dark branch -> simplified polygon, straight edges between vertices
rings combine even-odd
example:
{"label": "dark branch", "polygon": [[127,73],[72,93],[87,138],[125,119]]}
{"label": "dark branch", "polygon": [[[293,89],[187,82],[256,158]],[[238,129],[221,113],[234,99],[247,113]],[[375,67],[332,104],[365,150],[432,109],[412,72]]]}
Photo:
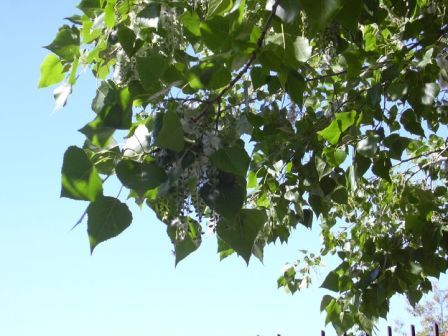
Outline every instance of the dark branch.
{"label": "dark branch", "polygon": [[262,48],[264,40],[269,29],[275,16],[276,12],[281,0],[277,0],[272,7],[271,12],[259,38],[257,41],[257,47],[252,53],[249,59],[243,67],[224,89],[214,98],[208,101],[207,104],[201,112],[193,121],[196,122],[202,118],[206,114],[208,110],[208,105],[220,102],[225,93],[229,91],[243,76],[248,71],[255,60],[259,51]]}

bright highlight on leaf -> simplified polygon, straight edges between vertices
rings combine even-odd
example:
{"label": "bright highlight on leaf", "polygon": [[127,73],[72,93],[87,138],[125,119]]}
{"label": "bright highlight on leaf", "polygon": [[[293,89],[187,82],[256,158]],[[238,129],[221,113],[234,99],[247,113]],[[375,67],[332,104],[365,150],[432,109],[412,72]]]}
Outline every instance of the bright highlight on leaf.
{"label": "bright highlight on leaf", "polygon": [[40,78],[39,82],[38,87],[41,88],[47,87],[58,83],[62,81],[65,77],[64,69],[58,57],[53,54],[51,54],[46,57],[42,63],[40,71]]}
{"label": "bright highlight on leaf", "polygon": [[355,123],[356,114],[355,110],[350,112],[346,112],[336,113],[335,118],[328,127],[317,133],[333,145],[337,144],[339,140],[342,133],[344,132]]}

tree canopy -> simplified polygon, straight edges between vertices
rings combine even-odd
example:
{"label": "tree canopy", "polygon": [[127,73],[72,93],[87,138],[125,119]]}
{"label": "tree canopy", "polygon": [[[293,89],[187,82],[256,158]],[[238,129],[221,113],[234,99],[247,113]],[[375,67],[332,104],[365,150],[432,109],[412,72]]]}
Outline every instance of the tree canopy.
{"label": "tree canopy", "polygon": [[[92,119],[79,130],[86,138],[85,142],[68,148],[63,159],[61,196],[89,202],[86,212],[91,251],[104,241],[120,234],[132,223],[132,215],[125,202],[103,192],[103,184],[114,174],[129,193],[128,201],[150,207],[165,225],[174,247],[176,264],[200,247],[205,227],[216,233],[220,258],[236,253],[248,263],[252,256],[262,259],[265,245],[277,242],[285,243],[298,224],[309,228],[319,221],[322,239],[320,255],[305,254],[278,279],[278,285],[294,292],[310,284],[310,271],[326,255],[338,254],[341,264],[327,275],[322,286],[334,293],[322,298],[321,309],[339,334],[355,326],[370,332],[377,318],[387,316],[391,296],[404,292],[413,305],[432,287],[429,277],[437,277],[448,268],[447,144],[448,99],[448,3],[444,0],[83,0],[78,4],[79,14],[69,17],[47,48],[52,53],[43,60],[39,88],[60,83],[54,92],[57,108],[64,106],[79,76],[88,69],[98,81],[96,93],[92,92]],[[127,134],[123,145],[114,140],[114,135]]]}

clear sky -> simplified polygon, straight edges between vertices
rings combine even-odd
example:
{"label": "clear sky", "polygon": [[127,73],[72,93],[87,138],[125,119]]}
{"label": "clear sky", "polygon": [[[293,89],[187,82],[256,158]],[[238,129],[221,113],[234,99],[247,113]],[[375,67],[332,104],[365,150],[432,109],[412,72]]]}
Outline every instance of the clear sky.
{"label": "clear sky", "polygon": [[[82,145],[83,137],[77,130],[93,118],[90,106],[96,83],[87,74],[78,82],[66,108],[57,113],[53,112],[52,89],[38,91],[39,66],[47,51],[41,47],[50,43],[64,18],[74,13],[77,1],[1,0],[0,36],[2,43],[0,59],[2,77],[0,83],[0,138],[2,146],[0,172],[2,186],[0,197],[0,336],[79,336],[108,335],[216,336],[295,335],[319,335],[324,325],[319,309],[322,290],[311,289],[292,296],[276,288],[276,281],[286,261],[294,261],[300,249],[319,250],[318,230],[311,232],[301,228],[291,237],[290,244],[266,248],[264,265],[254,259],[248,268],[241,258],[233,256],[219,263],[213,236],[205,240],[201,249],[174,268],[174,259],[164,225],[157,221],[149,209],[140,210],[132,204],[134,219],[132,226],[118,237],[103,244],[90,256],[85,223],[70,231],[87,204],[60,198],[60,171],[64,150],[71,145]],[[390,322],[404,312],[401,302],[396,300]],[[322,281],[328,269],[324,269],[315,287]]]}

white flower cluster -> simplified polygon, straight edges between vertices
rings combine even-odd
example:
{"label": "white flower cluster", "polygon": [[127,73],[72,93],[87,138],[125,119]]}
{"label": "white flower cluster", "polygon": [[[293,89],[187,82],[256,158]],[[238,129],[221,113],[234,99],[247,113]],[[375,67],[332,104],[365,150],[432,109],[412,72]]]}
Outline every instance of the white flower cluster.
{"label": "white flower cluster", "polygon": [[113,81],[118,85],[126,85],[130,80],[130,79],[135,77],[136,75],[135,63],[127,56],[125,52],[122,48],[118,48],[116,55],[116,63],[114,67],[114,71],[112,77]]}
{"label": "white flower cluster", "polygon": [[221,141],[217,134],[212,132],[206,132],[202,137],[203,153],[207,156],[211,155],[214,152],[218,150],[221,146]]}

